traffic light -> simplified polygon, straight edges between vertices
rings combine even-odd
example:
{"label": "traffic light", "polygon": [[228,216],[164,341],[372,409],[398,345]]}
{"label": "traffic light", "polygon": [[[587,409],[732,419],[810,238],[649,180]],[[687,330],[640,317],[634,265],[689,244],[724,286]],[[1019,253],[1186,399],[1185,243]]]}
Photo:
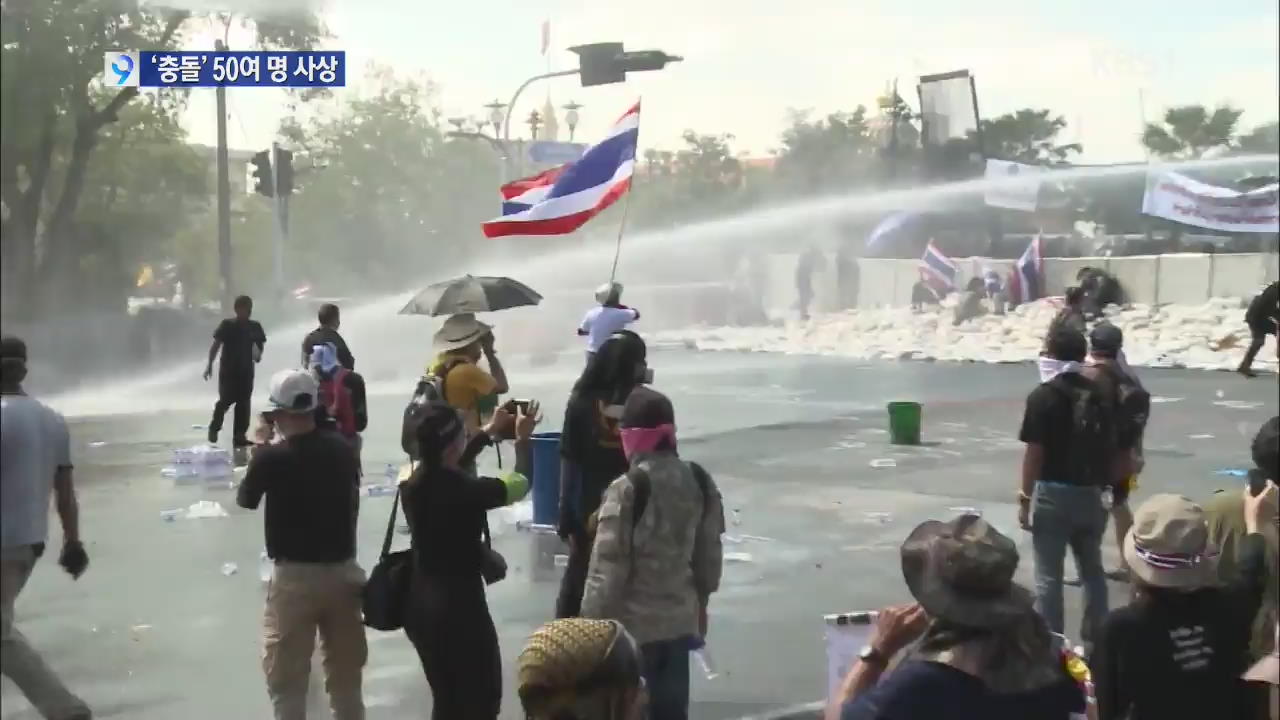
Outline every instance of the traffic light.
{"label": "traffic light", "polygon": [[294,179],[294,170],[292,166],[292,152],[284,149],[277,149],[277,160],[278,186],[281,194],[286,196],[292,193],[294,187],[293,183]]}
{"label": "traffic light", "polygon": [[252,174],[255,180],[254,191],[267,197],[274,197],[274,187],[270,157],[270,151],[262,151],[255,154],[250,161],[254,168]]}
{"label": "traffic light", "polygon": [[608,42],[574,46],[569,49],[580,57],[579,73],[582,86],[586,87],[623,82],[627,72],[662,70],[667,63],[681,61],[682,57],[669,55],[660,50],[624,51],[622,43]]}

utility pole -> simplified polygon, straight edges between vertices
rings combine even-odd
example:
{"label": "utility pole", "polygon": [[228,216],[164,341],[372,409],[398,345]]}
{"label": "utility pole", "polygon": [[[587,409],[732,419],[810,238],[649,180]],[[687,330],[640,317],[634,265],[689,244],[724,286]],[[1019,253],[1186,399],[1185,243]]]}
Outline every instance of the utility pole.
{"label": "utility pole", "polygon": [[[234,291],[231,276],[232,272],[230,226],[230,198],[229,165],[227,142],[227,116],[225,87],[219,84],[216,88],[217,136],[216,161],[217,181],[217,233],[221,286],[221,302],[223,315],[229,315],[232,311],[232,297]],[[226,43],[218,39],[215,43],[215,49],[220,52],[227,49]]]}
{"label": "utility pole", "polygon": [[283,191],[282,176],[281,152],[277,142],[273,142],[271,157],[273,170],[274,200],[274,214],[275,226],[273,250],[273,276],[276,301],[282,304],[285,296],[284,277],[285,207],[286,199]]}

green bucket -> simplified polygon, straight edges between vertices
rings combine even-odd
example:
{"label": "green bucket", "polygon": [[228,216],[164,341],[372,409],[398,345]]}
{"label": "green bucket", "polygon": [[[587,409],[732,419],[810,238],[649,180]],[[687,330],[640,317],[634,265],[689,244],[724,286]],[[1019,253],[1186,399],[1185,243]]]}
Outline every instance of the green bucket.
{"label": "green bucket", "polygon": [[893,402],[888,404],[888,408],[891,444],[900,445],[919,445],[921,441],[922,409],[921,404],[913,402]]}

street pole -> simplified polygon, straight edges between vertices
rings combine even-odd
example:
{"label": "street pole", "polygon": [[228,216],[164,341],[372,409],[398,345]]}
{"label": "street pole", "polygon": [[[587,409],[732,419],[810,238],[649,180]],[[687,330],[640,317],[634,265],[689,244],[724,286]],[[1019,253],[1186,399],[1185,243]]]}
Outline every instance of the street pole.
{"label": "street pole", "polygon": [[[216,161],[217,179],[217,236],[221,285],[221,302],[223,315],[229,315],[232,311],[233,284],[231,278],[230,199],[229,164],[227,142],[227,116],[225,87],[219,84],[216,88],[217,136]],[[215,44],[215,49],[220,52],[226,50],[226,44],[219,39]]]}
{"label": "street pole", "polygon": [[284,200],[281,183],[280,160],[280,149],[278,143],[273,142],[272,147],[271,161],[273,170],[274,200],[274,222],[275,227],[273,249],[273,276],[276,302],[282,305],[285,296],[284,279],[284,248],[285,236],[284,213]]}
{"label": "street pole", "polygon": [[[507,106],[503,126],[502,142],[508,149],[508,156],[510,156],[510,123],[516,102],[523,91],[530,85],[538,80],[579,74],[579,68],[545,73],[531,77],[518,87],[512,97],[511,101]],[[513,166],[517,159],[509,157],[508,160]],[[508,168],[508,173],[512,172],[512,168]]]}

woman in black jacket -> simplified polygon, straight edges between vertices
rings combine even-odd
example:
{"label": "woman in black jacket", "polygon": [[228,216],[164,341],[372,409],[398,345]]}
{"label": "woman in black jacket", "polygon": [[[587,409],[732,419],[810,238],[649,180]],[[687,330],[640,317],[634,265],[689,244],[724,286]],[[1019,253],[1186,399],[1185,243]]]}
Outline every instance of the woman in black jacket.
{"label": "woman in black jacket", "polygon": [[611,482],[627,472],[629,465],[622,448],[618,425],[622,407],[634,386],[653,381],[646,362],[647,352],[644,341],[634,332],[624,330],[613,334],[593,356],[573,388],[566,407],[560,444],[561,464],[559,511],[557,527],[560,537],[569,543],[570,551],[556,606],[556,618],[575,617],[579,615],[593,540],[587,530],[587,520],[599,507],[603,493]]}
{"label": "woman in black jacket", "polygon": [[[404,507],[411,531],[414,569],[404,627],[419,656],[433,694],[433,720],[491,720],[500,714],[502,683],[498,638],[485,598],[485,574],[496,559],[487,542],[487,510],[518,502],[528,492],[531,463],[530,438],[539,419],[536,403],[531,403],[527,412],[514,417],[504,410],[497,411],[489,425],[467,442],[462,417],[454,408],[439,405],[424,417],[417,430],[421,462],[403,488]],[[502,478],[475,477],[464,470],[484,448],[515,430],[516,468]]]}

